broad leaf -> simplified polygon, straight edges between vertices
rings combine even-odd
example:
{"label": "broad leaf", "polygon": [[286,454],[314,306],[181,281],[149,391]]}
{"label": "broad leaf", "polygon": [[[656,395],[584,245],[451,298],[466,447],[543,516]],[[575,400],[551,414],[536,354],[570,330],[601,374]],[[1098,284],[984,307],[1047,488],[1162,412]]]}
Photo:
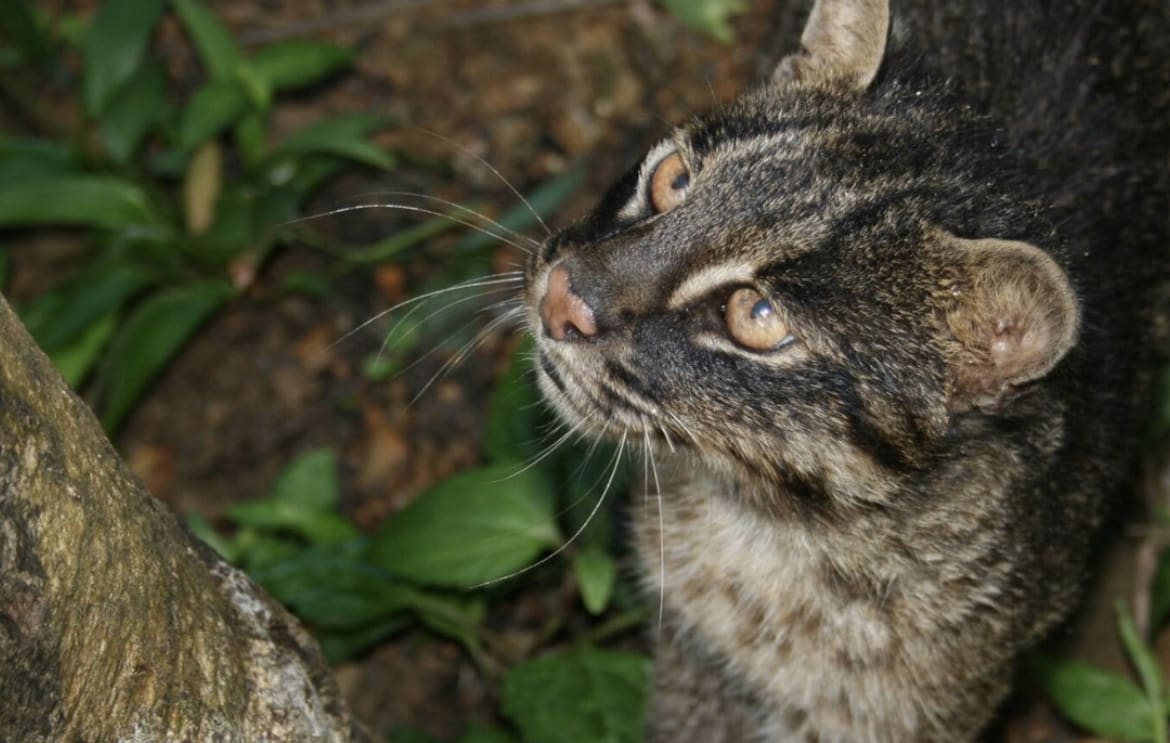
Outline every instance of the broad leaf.
{"label": "broad leaf", "polygon": [[29,180],[74,173],[78,171],[73,152],[66,144],[50,140],[14,138],[0,134],[0,185],[11,183],[23,183]]}
{"label": "broad leaf", "polygon": [[734,37],[728,21],[730,16],[746,11],[748,6],[746,0],[661,0],[663,5],[682,22],[723,42],[730,42]]}
{"label": "broad leaf", "polygon": [[327,43],[303,40],[295,40],[269,45],[259,50],[251,59],[251,63],[257,74],[265,79],[273,90],[293,89],[313,84],[351,64],[353,56],[349,50]]}
{"label": "broad leaf", "polygon": [[1148,700],[1136,686],[1120,676],[1079,661],[1038,658],[1033,665],[1050,698],[1064,716],[1089,731],[1114,740],[1139,742],[1150,740],[1153,727],[1153,711]]}
{"label": "broad leaf", "polygon": [[162,221],[153,208],[145,192],[136,184],[110,176],[64,174],[47,176],[21,183],[7,183],[4,188],[4,198],[0,200],[0,227],[53,225],[94,227],[115,230],[144,225],[157,225]]}
{"label": "broad leaf", "polygon": [[573,560],[573,569],[584,605],[591,614],[598,615],[606,610],[612,597],[617,575],[616,566],[612,557],[597,544],[593,544],[580,552]]}
{"label": "broad leaf", "polygon": [[103,370],[101,419],[108,432],[116,429],[144,391],[199,326],[234,294],[231,285],[224,280],[207,280],[199,283],[158,293],[139,304],[118,332],[111,347],[110,362]]}
{"label": "broad leaf", "polygon": [[[505,228],[519,232],[540,223],[541,219],[552,214],[582,187],[586,171],[585,164],[580,162],[528,194],[523,201],[504,213],[497,221]],[[501,240],[499,228],[488,226],[496,235],[474,231],[456,245],[453,251],[456,255],[492,247],[498,244]]]}
{"label": "broad leaf", "polygon": [[183,110],[178,127],[177,144],[181,149],[191,149],[206,140],[217,135],[240,119],[248,111],[248,98],[240,82],[233,78],[216,78],[208,82],[196,91]]}
{"label": "broad leaf", "polygon": [[486,428],[480,445],[489,461],[516,459],[531,461],[540,456],[544,447],[556,444],[556,437],[543,440],[538,427],[544,411],[540,402],[541,398],[535,387],[532,363],[532,341],[527,337],[512,354],[508,368],[498,382],[492,394]]}
{"label": "broad leaf", "polygon": [[111,97],[100,117],[100,129],[106,150],[114,160],[123,163],[128,162],[134,155],[147,133],[162,122],[172,110],[172,106],[164,94],[165,74],[161,66],[149,65],[143,67]]}
{"label": "broad leaf", "polygon": [[537,474],[514,463],[505,464],[466,472],[446,480],[420,496],[402,511],[390,518],[371,545],[370,560],[392,574],[422,583],[463,588],[504,577],[526,565],[544,549],[559,543],[559,537],[553,517],[548,483]]}
{"label": "broad leaf", "polygon": [[242,55],[238,46],[232,38],[228,30],[200,0],[170,0],[195,45],[202,63],[212,78],[225,78],[234,76],[242,61]]}
{"label": "broad leaf", "polygon": [[306,453],[289,465],[282,473],[275,486],[271,497],[237,504],[229,511],[232,518],[241,524],[258,528],[290,531],[315,544],[333,543],[356,539],[359,535],[358,529],[334,511],[339,497],[336,454],[331,450],[323,449]]}
{"label": "broad leaf", "polygon": [[93,117],[99,115],[115,92],[130,80],[141,63],[153,29],[164,7],[164,0],[106,0],[98,5],[97,11],[84,39],[82,51],[84,59],[83,78],[83,89],[86,108]]}
{"label": "broad leaf", "polygon": [[54,364],[71,387],[77,388],[94,367],[113,334],[116,327],[116,313],[112,312],[94,321],[74,343],[49,354]]}
{"label": "broad leaf", "polygon": [[130,263],[103,263],[87,267],[66,281],[38,297],[22,314],[23,321],[40,347],[51,355],[74,343],[96,323],[119,308],[149,283],[149,278],[138,266]]}
{"label": "broad leaf", "polygon": [[650,664],[646,657],[583,646],[561,655],[542,657],[515,668],[504,679],[502,694],[503,711],[520,729],[525,743],[563,743],[567,741],[592,741],[610,743],[640,743],[643,738],[643,710],[650,680]]}
{"label": "broad leaf", "polygon": [[6,40],[19,50],[20,58],[25,61],[40,64],[50,57],[51,49],[50,43],[24,0],[6,0],[0,3],[0,28],[4,29]]}
{"label": "broad leaf", "polygon": [[395,159],[388,153],[364,140],[369,133],[386,126],[389,122],[385,117],[367,114],[357,114],[328,118],[306,127],[287,137],[273,153],[272,159],[276,162],[286,159],[316,154],[326,154],[351,160],[387,170],[395,167]]}

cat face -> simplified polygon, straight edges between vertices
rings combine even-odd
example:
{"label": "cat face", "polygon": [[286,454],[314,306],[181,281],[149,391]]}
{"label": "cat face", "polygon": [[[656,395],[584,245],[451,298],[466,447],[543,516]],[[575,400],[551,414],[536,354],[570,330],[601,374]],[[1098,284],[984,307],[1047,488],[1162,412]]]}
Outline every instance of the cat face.
{"label": "cat face", "polygon": [[[599,434],[639,436],[668,446],[685,445],[747,481],[780,484],[787,491],[819,504],[835,498],[880,502],[938,451],[950,434],[952,417],[967,410],[994,410],[1058,362],[1076,338],[1077,310],[1072,290],[1057,263],[1031,244],[997,239],[995,232],[1019,230],[1032,213],[1011,190],[1012,168],[996,149],[993,128],[938,96],[893,80],[873,82],[884,46],[885,15],[869,20],[881,30],[877,59],[873,58],[877,31],[859,42],[857,62],[821,63],[815,48],[781,63],[773,83],[725,108],[698,118],[655,146],[586,219],[550,238],[528,265],[526,293],[531,328],[538,341],[538,374],[545,393],[567,419]],[[811,35],[840,47],[831,27]]]}

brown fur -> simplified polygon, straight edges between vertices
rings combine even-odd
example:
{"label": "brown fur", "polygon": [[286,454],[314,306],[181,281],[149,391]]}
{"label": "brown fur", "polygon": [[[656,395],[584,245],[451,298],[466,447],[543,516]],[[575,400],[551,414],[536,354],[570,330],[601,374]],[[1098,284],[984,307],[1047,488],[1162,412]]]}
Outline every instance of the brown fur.
{"label": "brown fur", "polygon": [[[657,629],[655,687],[647,730],[652,741],[963,741],[977,736],[1005,695],[1018,656],[1073,607],[1106,499],[1120,489],[1132,459],[1151,362],[1152,305],[1168,274],[1167,143],[1170,139],[1170,9],[1156,3],[953,3],[817,0],[802,38],[804,50],[779,64],[771,84],[673,131],[585,219],[548,239],[527,267],[526,297],[543,392],[565,417],[596,434],[645,440],[660,496],[635,512],[634,529],[649,596],[662,597],[664,622]],[[778,314],[791,337],[764,351],[738,343],[726,319],[729,297],[746,288],[764,304],[739,309]],[[690,179],[659,214],[647,191],[659,163],[685,164]]]}

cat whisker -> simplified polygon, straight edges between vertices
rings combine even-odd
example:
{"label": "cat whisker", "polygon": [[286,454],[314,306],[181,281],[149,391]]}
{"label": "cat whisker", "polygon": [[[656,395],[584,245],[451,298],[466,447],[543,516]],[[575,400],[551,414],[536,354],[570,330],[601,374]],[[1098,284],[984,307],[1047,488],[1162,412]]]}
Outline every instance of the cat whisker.
{"label": "cat whisker", "polygon": [[532,254],[532,249],[506,236],[493,231],[471,220],[461,218],[452,214],[434,209],[412,205],[393,203],[376,203],[374,204],[361,204],[339,207],[312,215],[290,220],[280,225],[282,227],[294,225],[330,216],[336,216],[369,209],[391,209],[424,214],[444,218],[461,225],[485,234],[528,254]]}
{"label": "cat whisker", "polygon": [[453,208],[460,212],[476,218],[486,225],[507,234],[516,239],[526,241],[532,247],[540,247],[540,241],[522,233],[492,218],[481,212],[456,202],[440,197],[420,192],[397,190],[385,190],[356,194],[354,198],[366,198],[392,196],[401,196],[419,198]]}
{"label": "cat whisker", "polygon": [[452,357],[444,362],[440,367],[414,396],[409,404],[413,405],[435,382],[444,377],[478,347],[483,344],[498,327],[519,317],[523,314],[523,307],[517,306],[491,321],[485,326]]}
{"label": "cat whisker", "polygon": [[531,469],[550,456],[575,434],[580,433],[588,419],[583,419],[570,426],[565,426],[566,430],[551,444],[547,446],[519,469],[496,482],[506,481],[518,476]]}
{"label": "cat whisker", "polygon": [[523,279],[519,272],[508,272],[485,277],[478,277],[407,299],[379,312],[347,332],[332,344],[330,348],[338,345],[352,336],[385,317],[410,305],[415,305],[447,293],[490,287],[494,288],[471,296],[472,299],[507,289],[516,288],[522,283]]}
{"label": "cat whisker", "polygon": [[579,538],[599,511],[616,477],[628,438],[628,429],[623,434],[613,459],[613,466],[605,486],[599,498],[582,524],[567,540],[554,550],[533,564],[504,576],[474,585],[468,588],[476,589],[495,584],[521,575],[542,566],[561,554]]}
{"label": "cat whisker", "polygon": [[531,213],[548,235],[552,236],[552,231],[537,211],[523,194],[496,168],[485,159],[465,146],[448,137],[423,127],[411,126],[414,130],[427,135],[456,148],[461,152],[471,157],[485,167],[507,187]]}
{"label": "cat whisker", "polygon": [[648,429],[644,428],[646,435],[646,442],[647,456],[653,477],[655,497],[657,501],[658,531],[659,539],[659,601],[657,623],[658,634],[660,638],[664,617],[666,574],[664,522],[663,510],[664,506],[662,498],[661,487],[653,451],[649,444],[649,438]]}

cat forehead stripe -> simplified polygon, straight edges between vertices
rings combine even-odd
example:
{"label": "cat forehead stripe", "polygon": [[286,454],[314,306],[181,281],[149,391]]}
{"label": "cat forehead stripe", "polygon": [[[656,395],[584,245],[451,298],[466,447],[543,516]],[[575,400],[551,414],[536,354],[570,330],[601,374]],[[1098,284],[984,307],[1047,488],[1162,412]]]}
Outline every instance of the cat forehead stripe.
{"label": "cat forehead stripe", "polygon": [[737,260],[706,267],[687,277],[672,293],[666,306],[672,310],[680,308],[720,286],[738,282],[751,282],[755,276],[755,265],[741,260]]}

